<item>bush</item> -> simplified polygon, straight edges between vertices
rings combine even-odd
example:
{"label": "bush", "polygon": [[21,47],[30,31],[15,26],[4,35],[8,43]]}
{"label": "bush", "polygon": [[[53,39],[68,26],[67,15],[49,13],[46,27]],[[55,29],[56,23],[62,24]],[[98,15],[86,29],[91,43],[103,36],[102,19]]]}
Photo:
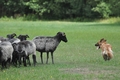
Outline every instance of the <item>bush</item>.
{"label": "bush", "polygon": [[39,16],[34,14],[29,14],[25,16],[24,16],[23,20],[34,21],[39,20]]}

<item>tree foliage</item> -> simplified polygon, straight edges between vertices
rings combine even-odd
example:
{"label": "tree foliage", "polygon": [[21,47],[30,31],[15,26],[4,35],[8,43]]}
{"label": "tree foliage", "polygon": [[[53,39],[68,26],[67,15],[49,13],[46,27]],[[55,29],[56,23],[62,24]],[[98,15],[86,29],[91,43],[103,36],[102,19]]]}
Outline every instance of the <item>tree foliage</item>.
{"label": "tree foliage", "polygon": [[110,3],[111,15],[114,16],[120,16],[120,0],[111,0],[109,1]]}
{"label": "tree foliage", "polygon": [[111,16],[120,16],[120,1],[118,0],[1,0],[0,5],[0,17],[4,16],[8,16],[8,17],[12,16],[15,17],[16,15],[16,14],[21,16],[25,15],[26,16],[30,14],[37,16],[40,18],[47,19],[60,19],[75,18],[79,17],[86,18],[107,18]]}
{"label": "tree foliage", "polygon": [[111,12],[109,6],[109,5],[104,2],[99,2],[101,3],[97,4],[97,6],[91,9],[94,10],[92,11],[99,13],[101,17],[106,18],[108,18]]}

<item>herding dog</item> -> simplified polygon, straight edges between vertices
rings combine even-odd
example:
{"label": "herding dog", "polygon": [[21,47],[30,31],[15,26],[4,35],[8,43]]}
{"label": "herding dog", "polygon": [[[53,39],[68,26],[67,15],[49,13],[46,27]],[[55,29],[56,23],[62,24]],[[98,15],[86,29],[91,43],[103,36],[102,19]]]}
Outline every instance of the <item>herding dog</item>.
{"label": "herding dog", "polygon": [[101,49],[102,51],[102,55],[105,61],[108,60],[109,60],[113,57],[113,53],[112,48],[110,44],[106,43],[106,41],[103,37],[100,41],[95,44],[95,47],[96,45],[97,49]]}

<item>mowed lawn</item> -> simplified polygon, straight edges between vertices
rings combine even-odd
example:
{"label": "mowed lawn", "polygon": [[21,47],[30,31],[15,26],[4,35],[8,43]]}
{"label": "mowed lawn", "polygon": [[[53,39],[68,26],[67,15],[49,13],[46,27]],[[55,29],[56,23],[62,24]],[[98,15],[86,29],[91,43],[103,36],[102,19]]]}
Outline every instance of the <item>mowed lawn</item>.
{"label": "mowed lawn", "polygon": [[[39,58],[40,55],[37,51],[37,63],[35,67],[33,65],[29,66],[29,65],[26,67],[22,66],[19,68],[12,66],[8,69],[6,69],[2,71],[0,71],[0,80],[119,80],[120,78],[120,28],[120,24],[112,24],[93,22],[83,22],[85,23],[77,22],[70,22],[50,21],[37,21],[35,22],[29,21],[22,22],[24,21],[13,21],[3,22],[1,20],[0,25],[0,36],[6,37],[6,35],[12,33],[16,33],[17,35],[22,34],[27,34],[30,36],[29,40],[31,40],[36,36],[42,35],[43,36],[55,36],[57,32],[62,31],[60,32],[65,32],[68,40],[67,44],[61,41],[61,42],[58,47],[54,53],[54,60],[55,64],[52,64],[51,60],[51,56],[50,54],[49,60],[49,64],[45,64],[46,60],[46,53],[44,53],[44,64],[41,64],[40,57]],[[101,50],[97,50],[95,46],[94,46],[101,38],[105,38],[112,46],[114,54],[114,58],[109,61],[104,61],[102,56],[101,54]],[[30,56],[31,60],[31,64],[32,62],[32,56]]]}

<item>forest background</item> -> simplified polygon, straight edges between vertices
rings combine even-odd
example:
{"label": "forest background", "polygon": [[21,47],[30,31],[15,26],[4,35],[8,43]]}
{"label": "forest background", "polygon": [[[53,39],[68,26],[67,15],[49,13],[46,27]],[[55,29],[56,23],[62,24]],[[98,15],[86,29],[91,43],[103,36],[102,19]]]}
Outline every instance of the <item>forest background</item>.
{"label": "forest background", "polygon": [[84,21],[88,20],[90,21],[96,19],[101,19],[112,17],[120,17],[120,1],[118,0],[1,0],[0,5],[0,18],[6,17],[15,18],[21,17],[25,20],[67,20]]}

